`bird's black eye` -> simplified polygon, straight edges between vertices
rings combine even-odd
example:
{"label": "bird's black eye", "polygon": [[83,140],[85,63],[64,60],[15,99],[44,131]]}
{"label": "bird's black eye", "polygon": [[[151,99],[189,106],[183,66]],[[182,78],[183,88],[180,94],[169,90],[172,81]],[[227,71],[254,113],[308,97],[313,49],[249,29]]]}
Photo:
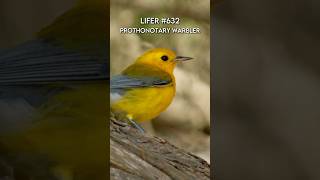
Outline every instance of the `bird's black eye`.
{"label": "bird's black eye", "polygon": [[165,55],[160,58],[164,61],[167,61],[169,59],[168,56]]}

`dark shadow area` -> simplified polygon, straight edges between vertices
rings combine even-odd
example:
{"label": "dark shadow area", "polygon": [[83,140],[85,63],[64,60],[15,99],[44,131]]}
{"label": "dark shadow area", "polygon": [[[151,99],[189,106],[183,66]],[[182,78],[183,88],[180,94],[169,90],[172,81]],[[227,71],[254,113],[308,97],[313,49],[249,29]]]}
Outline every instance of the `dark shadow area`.
{"label": "dark shadow area", "polygon": [[105,179],[110,175],[108,166],[109,158],[108,106],[109,102],[109,51],[108,39],[109,31],[109,15],[107,1],[101,0],[78,0],[42,1],[38,0],[18,1],[7,0],[0,2],[0,116],[0,179],[21,180],[43,180],[72,179],[76,180],[95,179]]}
{"label": "dark shadow area", "polygon": [[320,178],[318,165],[320,160],[320,145],[318,141],[320,124],[319,120],[320,114],[319,108],[320,96],[320,69],[318,57],[320,41],[319,36],[320,5],[319,1],[278,1],[230,0],[219,3],[214,9],[213,36],[213,95],[214,113],[213,142],[214,152],[212,157],[215,165],[216,180],[232,179],[261,180],[268,179],[291,180],[296,179],[315,180]]}

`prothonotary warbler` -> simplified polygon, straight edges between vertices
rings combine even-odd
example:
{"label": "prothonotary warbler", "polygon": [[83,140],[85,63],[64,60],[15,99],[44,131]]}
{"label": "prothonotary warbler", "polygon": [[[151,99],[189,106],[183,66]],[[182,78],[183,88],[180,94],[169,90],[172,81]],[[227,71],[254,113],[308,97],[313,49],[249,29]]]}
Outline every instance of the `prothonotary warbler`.
{"label": "prothonotary warbler", "polygon": [[[105,121],[109,116],[109,92],[108,54],[107,36],[110,30],[106,26],[108,22],[108,2],[104,0],[77,0],[74,6],[43,29],[33,39],[15,47],[0,52],[0,170],[0,179],[32,179],[36,180],[59,179],[67,180],[100,179],[107,179],[109,145],[106,139],[109,133]],[[8,167],[6,172],[2,173],[2,166]]]}
{"label": "prothonotary warbler", "polygon": [[143,130],[136,122],[141,122],[150,120],[156,117],[168,107],[174,98],[176,90],[175,78],[173,72],[177,63],[183,61],[191,60],[192,58],[189,57],[177,56],[173,50],[162,48],[156,48],[148,51],[138,58],[133,64],[129,66],[119,75],[113,76],[111,79],[111,95],[110,99],[111,103],[111,112],[117,117],[121,119],[125,119],[132,123],[137,128],[141,131]]}

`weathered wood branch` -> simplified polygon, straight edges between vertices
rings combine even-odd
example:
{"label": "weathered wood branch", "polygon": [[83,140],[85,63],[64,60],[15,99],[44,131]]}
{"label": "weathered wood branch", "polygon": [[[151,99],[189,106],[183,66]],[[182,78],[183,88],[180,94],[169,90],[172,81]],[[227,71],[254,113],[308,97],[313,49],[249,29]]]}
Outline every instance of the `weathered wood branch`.
{"label": "weathered wood branch", "polygon": [[144,134],[133,128],[124,122],[114,120],[110,120],[110,175],[111,179],[116,180],[133,179],[131,180],[142,179],[158,179],[165,180],[169,179],[184,180],[206,180],[210,179],[210,165],[205,161],[200,158],[174,146],[165,140],[145,134]]}

